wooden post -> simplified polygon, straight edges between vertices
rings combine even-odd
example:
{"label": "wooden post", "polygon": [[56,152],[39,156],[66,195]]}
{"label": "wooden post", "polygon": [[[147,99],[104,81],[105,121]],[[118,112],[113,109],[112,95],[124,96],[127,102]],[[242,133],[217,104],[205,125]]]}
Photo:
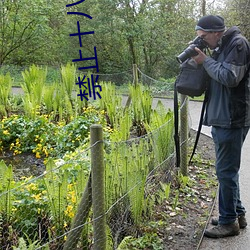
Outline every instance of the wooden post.
{"label": "wooden post", "polygon": [[91,152],[92,188],[92,193],[93,215],[93,231],[94,237],[93,250],[106,250],[106,223],[105,208],[104,175],[104,156],[103,137],[103,133],[102,126],[97,124],[91,126],[90,130],[91,144]]}
{"label": "wooden post", "polygon": [[180,156],[181,154],[180,160],[180,164],[181,174],[185,176],[187,176],[188,172],[188,98],[186,95],[182,95],[181,93],[181,100],[180,119],[180,146],[181,144],[180,151]]}
{"label": "wooden post", "polygon": [[74,218],[71,228],[70,232],[67,237],[67,239],[64,245],[63,250],[66,250],[77,249],[77,244],[80,238],[83,228],[83,226],[86,221],[88,217],[91,206],[91,176],[89,176],[88,182],[86,186],[80,202],[78,208],[76,215]]}
{"label": "wooden post", "polygon": [[138,83],[138,76],[137,65],[135,64],[133,64],[133,76],[134,84],[137,85]]}

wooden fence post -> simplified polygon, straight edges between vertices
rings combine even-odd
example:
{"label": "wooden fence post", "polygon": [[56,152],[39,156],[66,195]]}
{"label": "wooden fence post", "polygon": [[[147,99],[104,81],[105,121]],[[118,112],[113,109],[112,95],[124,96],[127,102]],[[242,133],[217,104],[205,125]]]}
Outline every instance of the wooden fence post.
{"label": "wooden fence post", "polygon": [[93,250],[106,250],[106,227],[105,204],[105,194],[104,189],[105,191],[104,174],[104,158],[103,135],[103,131],[101,125],[96,124],[91,126],[90,130],[91,144],[91,157],[92,193],[93,217],[93,229],[94,239]]}
{"label": "wooden fence post", "polygon": [[188,172],[188,98],[186,95],[182,95],[183,94],[180,95],[181,99],[180,120],[180,146],[181,144],[180,151],[180,164],[181,174],[185,176],[187,176]]}
{"label": "wooden fence post", "polygon": [[137,65],[135,64],[133,64],[133,75],[134,85],[136,86],[138,83],[138,74]]}

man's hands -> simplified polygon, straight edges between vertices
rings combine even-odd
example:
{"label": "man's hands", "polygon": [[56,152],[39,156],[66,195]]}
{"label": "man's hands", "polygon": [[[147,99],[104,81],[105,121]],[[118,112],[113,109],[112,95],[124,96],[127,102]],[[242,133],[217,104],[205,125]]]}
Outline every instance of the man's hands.
{"label": "man's hands", "polygon": [[195,49],[198,54],[197,56],[192,57],[195,61],[197,64],[203,64],[203,63],[205,60],[207,56],[198,48],[196,46]]}

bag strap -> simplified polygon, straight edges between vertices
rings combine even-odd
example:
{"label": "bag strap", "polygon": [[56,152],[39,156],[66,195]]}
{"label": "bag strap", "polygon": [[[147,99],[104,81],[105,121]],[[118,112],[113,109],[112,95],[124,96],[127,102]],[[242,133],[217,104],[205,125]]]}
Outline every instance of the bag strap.
{"label": "bag strap", "polygon": [[176,79],[174,86],[174,122],[175,132],[174,137],[176,153],[176,167],[180,168],[180,147],[179,132],[179,128],[178,130],[179,125],[179,121],[178,104],[178,95],[176,85]]}
{"label": "bag strap", "polygon": [[198,129],[196,135],[196,137],[192,153],[190,157],[189,164],[191,164],[193,156],[194,156],[198,143],[202,127],[203,119],[205,111],[207,100],[207,91],[206,89],[205,94],[204,101],[203,101],[200,117]]}

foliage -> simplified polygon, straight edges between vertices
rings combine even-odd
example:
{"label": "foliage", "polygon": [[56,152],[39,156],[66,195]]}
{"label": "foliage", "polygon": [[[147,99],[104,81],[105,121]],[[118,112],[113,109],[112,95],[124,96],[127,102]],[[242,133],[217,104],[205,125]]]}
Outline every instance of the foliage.
{"label": "foliage", "polygon": [[14,155],[26,152],[33,152],[37,158],[62,155],[66,152],[75,150],[80,144],[88,140],[90,126],[94,123],[102,122],[102,115],[97,113],[95,110],[90,107],[84,110],[82,115],[67,124],[64,122],[55,123],[50,121],[51,117],[46,115],[38,116],[34,119],[23,116],[14,115],[7,118],[3,118],[0,122],[1,125],[0,130],[0,147],[1,151],[12,150]]}
{"label": "foliage", "polygon": [[[11,212],[11,224],[15,233],[20,228],[25,228],[20,236],[25,240],[25,245],[30,244],[26,235],[35,243],[40,244],[42,239],[46,241],[51,238],[55,239],[54,244],[62,246],[65,239],[57,237],[66,233],[70,226],[83,190],[87,182],[90,170],[89,153],[84,151],[89,144],[89,130],[91,124],[98,123],[103,124],[106,141],[105,145],[106,179],[105,187],[106,195],[106,207],[111,210],[107,218],[114,246],[118,246],[122,236],[111,226],[114,221],[114,216],[121,216],[122,220],[117,221],[120,227],[127,225],[138,229],[142,222],[146,218],[153,206],[147,207],[150,201],[144,199],[147,178],[151,167],[159,161],[154,151],[158,142],[151,139],[153,130],[158,134],[157,128],[163,124],[171,127],[159,136],[168,136],[169,131],[172,131],[171,114],[158,105],[157,110],[158,116],[152,111],[152,97],[150,92],[139,85],[132,89],[132,100],[133,105],[125,109],[121,108],[121,99],[118,95],[112,105],[108,94],[109,89],[114,96],[117,96],[114,86],[109,83],[104,83],[104,99],[95,103],[96,108],[90,106],[82,109],[81,114],[77,113],[70,120],[64,119],[58,122],[53,114],[54,110],[49,114],[37,114],[33,117],[25,115],[13,115],[3,118],[0,123],[0,145],[2,152],[12,150],[13,154],[19,154],[25,152],[34,152],[37,158],[44,157],[46,161],[46,172],[36,180],[31,177],[18,181],[11,193],[13,197],[13,208]],[[137,138],[132,121],[137,121],[142,127],[151,126],[151,131],[143,137]],[[138,246],[148,245],[146,237]],[[113,128],[111,129],[108,117],[112,117]],[[112,205],[121,199],[123,204]],[[57,161],[51,160],[50,156],[57,157]],[[135,104],[137,98],[141,100],[139,105]],[[37,231],[37,225],[44,230]],[[10,243],[14,245],[22,244],[21,240],[19,243]],[[44,112],[51,106],[47,104]],[[27,93],[30,86],[26,85]],[[48,93],[52,96],[52,89]],[[30,76],[26,74],[26,79]]]}
{"label": "foliage", "polygon": [[[123,111],[121,103],[121,96],[117,95],[115,85],[110,82],[103,82],[101,83],[102,87],[102,97],[99,101],[99,107],[100,109],[106,111],[107,121],[111,128],[116,128],[123,123],[119,122],[123,116]],[[112,103],[110,100],[111,96],[112,98]]]}
{"label": "foliage", "polygon": [[[46,171],[44,175],[37,179],[31,176],[27,178],[25,177],[15,183],[9,175],[13,176],[13,172],[11,166],[7,166],[1,161],[1,168],[4,175],[1,177],[2,185],[0,199],[0,215],[4,217],[3,225],[9,225],[9,230],[8,234],[10,240],[18,231],[19,239],[19,245],[29,244],[29,247],[44,242],[49,239],[49,235],[54,237],[59,236],[69,229],[72,219],[74,216],[79,200],[88,180],[90,163],[88,157],[83,158],[84,151],[79,152],[79,156],[74,155],[74,159],[79,158],[79,163],[71,164],[72,157],[64,160],[63,163],[55,162],[51,159],[46,163]],[[1,245],[5,246],[4,241],[8,235],[6,231]],[[3,229],[0,223],[0,235],[3,235]],[[8,181],[12,185],[5,185]],[[60,240],[56,244],[61,244]]]}
{"label": "foliage", "polygon": [[67,40],[69,34],[65,34],[65,40],[61,40],[64,30],[65,18],[65,13],[63,7],[65,8],[64,1],[60,1],[55,4],[50,1],[39,0],[34,2],[26,0],[14,1],[9,0],[5,1],[1,1],[0,6],[1,11],[0,30],[1,35],[0,40],[1,47],[0,52],[0,65],[7,62],[19,65],[37,63],[51,63],[54,59],[59,58],[55,53],[57,53],[62,49],[63,45]]}
{"label": "foliage", "polygon": [[44,87],[47,73],[47,68],[43,69],[38,67],[34,65],[32,65],[29,69],[22,72],[24,83],[20,85],[24,91],[24,97],[23,99],[25,114],[33,118],[37,115],[37,110],[39,114],[39,110],[42,100]]}
{"label": "foliage", "polygon": [[[38,234],[38,225],[41,225],[42,220],[48,217],[48,200],[47,193],[44,186],[40,180],[31,182],[33,177],[31,176],[27,178],[23,177],[20,181],[15,183],[15,186],[20,188],[14,191],[10,192],[15,198],[13,205],[13,213],[12,211],[13,224],[14,230],[18,231],[20,227],[22,230],[21,234],[25,239],[27,234],[31,240],[34,242]],[[43,236],[44,236],[44,232],[40,232]]]}
{"label": "foliage", "polygon": [[61,70],[62,84],[69,99],[71,99],[73,89],[76,79],[76,66],[68,63],[66,66],[61,66]]}
{"label": "foliage", "polygon": [[138,238],[134,238],[131,236],[125,237],[118,247],[117,250],[125,250],[129,249],[133,250],[142,249],[146,249],[163,250],[163,246],[162,241],[156,233],[144,233],[146,234]]}
{"label": "foliage", "polygon": [[[18,241],[18,245],[16,248],[14,245],[13,250],[34,250],[38,248],[40,246],[39,241],[34,241],[30,240],[28,236],[26,236],[28,242],[27,244],[24,238],[20,237]],[[48,250],[48,248],[43,248],[46,250]]]}
{"label": "foliage", "polygon": [[153,100],[151,93],[148,89],[144,89],[143,85],[139,84],[138,84],[134,86],[133,85],[129,85],[130,94],[131,98],[131,106],[133,118],[133,125],[136,126],[137,130],[137,134],[140,136],[144,134],[145,133],[144,128],[144,123],[150,123],[151,114],[152,108],[152,98]]}
{"label": "foliage", "polygon": [[9,107],[8,99],[10,95],[12,83],[12,80],[9,73],[5,74],[7,75],[0,75],[0,118],[2,115],[7,116],[8,111]]}
{"label": "foliage", "polygon": [[13,196],[10,192],[10,191],[13,187],[14,181],[12,166],[7,167],[2,159],[0,162],[0,208],[0,214],[5,217],[6,222],[10,223],[10,218],[12,210],[13,202]]}
{"label": "foliage", "polygon": [[[147,176],[148,176],[151,165],[157,164],[168,157],[174,145],[170,143],[166,147],[166,141],[171,140],[173,125],[171,112],[165,113],[163,107],[158,107],[156,113],[159,112],[158,116],[154,116],[158,118],[158,120],[153,117],[154,111],[151,112],[150,123],[152,127],[153,136],[149,132],[145,137],[141,137],[138,139],[131,139],[125,142],[123,136],[127,130],[125,128],[124,133],[117,132],[115,128],[110,135],[110,142],[107,147],[105,159],[106,159],[105,175],[106,179],[105,190],[107,203],[107,207],[112,207],[111,213],[109,217],[109,224],[113,221],[115,216],[120,215],[121,220],[117,221],[115,227],[121,228],[121,232],[126,228],[125,224],[136,227],[138,227],[148,212],[150,215],[150,207],[146,205],[151,202],[144,199],[144,194]],[[121,205],[119,201],[113,208],[112,204],[123,197],[123,201]],[[126,117],[123,121],[121,118],[120,130],[123,128],[122,124],[126,124]],[[151,141],[151,135],[158,139],[158,141]],[[142,112],[143,106],[138,106],[138,112]],[[114,237],[114,241],[119,240],[119,232],[117,232],[118,236]],[[160,159],[158,151],[163,152]],[[139,87],[136,91],[140,94]],[[133,118],[134,114],[132,111],[131,115]],[[152,146],[156,150],[152,151]],[[132,106],[130,110],[134,110]],[[117,241],[113,244],[117,245]],[[143,121],[142,124],[146,125]]]}
{"label": "foliage", "polygon": [[239,0],[235,1],[229,0],[225,0],[223,4],[222,3],[220,7],[221,9],[221,15],[224,17],[225,21],[226,27],[237,26],[240,28],[243,35],[247,37],[248,41],[250,38],[250,29],[248,24],[247,26],[247,24],[249,20],[249,2],[245,0]]}
{"label": "foliage", "polygon": [[[192,40],[195,35],[194,27],[198,16],[205,14],[199,5],[195,0],[182,1],[174,0],[132,1],[91,0],[83,2],[75,6],[66,8],[66,0],[55,1],[38,0],[32,2],[27,0],[13,1],[7,0],[0,3],[2,17],[0,21],[0,42],[1,46],[0,55],[0,64],[30,65],[34,63],[39,64],[61,65],[79,57],[79,50],[81,49],[83,58],[93,57],[93,47],[97,46],[99,68],[102,74],[109,73],[120,73],[129,68],[133,64],[137,64],[142,71],[154,78],[164,77],[174,77],[178,71],[178,64],[175,58],[187,45],[188,41]],[[215,13],[220,14],[224,9],[231,15],[243,22],[247,16],[247,8],[238,8],[245,3],[239,0],[239,6],[228,0],[225,4],[228,8],[219,9],[219,5],[211,5],[208,0],[205,4],[206,14]],[[82,47],[80,47],[78,36],[68,36],[72,34],[76,34],[78,17],[71,15],[67,15],[67,11],[81,11],[92,16],[92,19],[85,18],[80,24],[80,31],[94,31],[95,34],[82,36]],[[115,81],[117,84],[126,83],[125,79]],[[232,9],[228,7],[236,5],[237,9]]]}
{"label": "foliage", "polygon": [[148,132],[152,132],[151,136],[149,137],[152,139],[152,143],[155,157],[159,163],[163,161],[170,155],[173,150],[174,144],[172,136],[174,127],[173,112],[170,111],[166,113],[165,109],[162,103],[159,101],[157,105],[155,110],[153,111],[152,112],[150,120],[151,120],[151,123],[147,123],[146,122],[145,127]]}

